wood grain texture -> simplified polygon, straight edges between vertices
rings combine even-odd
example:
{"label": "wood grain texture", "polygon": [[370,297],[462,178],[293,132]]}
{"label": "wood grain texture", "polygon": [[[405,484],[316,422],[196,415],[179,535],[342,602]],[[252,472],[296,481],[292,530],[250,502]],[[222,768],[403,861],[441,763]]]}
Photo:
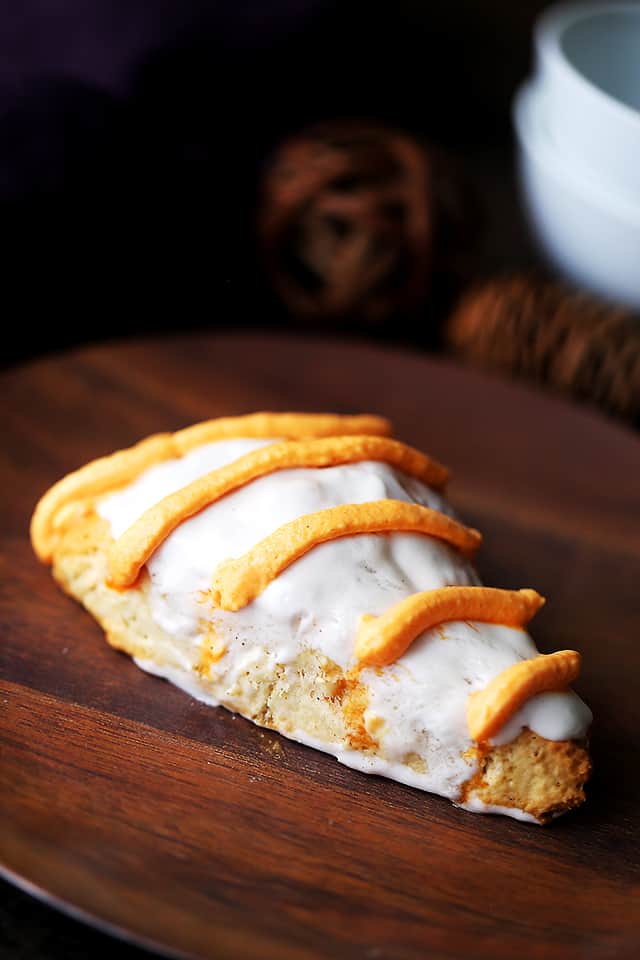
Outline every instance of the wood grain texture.
{"label": "wood grain texture", "polygon": [[[640,666],[640,439],[624,429],[547,397],[417,356],[363,345],[299,339],[228,335],[100,346],[37,362],[3,377],[2,522],[0,620],[0,860],[5,870],[57,901],[167,952],[198,958],[370,958],[475,957],[589,958],[631,957],[640,951],[637,732],[640,722],[637,682]],[[393,418],[398,436],[453,467],[451,497],[464,519],[485,533],[478,565],[486,583],[503,587],[533,586],[550,599],[533,629],[542,651],[576,646],[585,663],[578,688],[594,709],[594,776],[586,805],[546,829],[458,811],[442,799],[343,768],[332,759],[193,700],[107,647],[91,618],[62,593],[32,555],[27,539],[28,517],[40,493],[66,471],[154,431],[176,429],[198,419],[262,408],[378,412]]]}

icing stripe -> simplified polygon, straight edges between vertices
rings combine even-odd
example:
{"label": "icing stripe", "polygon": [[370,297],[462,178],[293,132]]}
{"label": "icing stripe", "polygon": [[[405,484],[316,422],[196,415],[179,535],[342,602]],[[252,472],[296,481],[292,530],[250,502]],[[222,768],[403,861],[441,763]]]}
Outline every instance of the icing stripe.
{"label": "icing stripe", "polygon": [[361,617],[356,640],[355,653],[359,666],[385,666],[397,660],[423,632],[441,623],[459,620],[468,620],[521,627],[530,620],[546,601],[534,590],[509,591],[479,586],[448,586],[414,594],[402,600],[378,617],[365,614]]}
{"label": "icing stripe", "polygon": [[[226,494],[274,471],[293,468],[319,468],[368,460],[385,462],[435,488],[445,486],[447,469],[416,450],[387,437],[391,425],[382,417],[283,413],[260,413],[207,421],[173,433],[156,434],[127,449],[91,462],[55,484],[38,503],[31,524],[32,544],[41,561],[50,561],[60,530],[101,495],[132,483],[147,467],[183,455],[202,444],[232,438],[283,438],[200,478],[151,507],[111,546],[111,584],[120,588],[133,584],[144,562],[182,521]],[[382,499],[373,503],[347,504],[303,516],[280,527],[240,558],[224,561],[215,572],[210,596],[214,605],[226,610],[239,610],[259,595],[283,570],[319,543],[357,534],[415,532],[438,538],[471,555],[481,541],[480,534],[439,512],[417,504]],[[413,594],[378,617],[362,615],[356,640],[358,666],[386,666],[401,656],[421,633],[437,624],[454,620],[473,620],[519,627],[525,625],[545,601],[534,590],[504,591],[488,587],[449,587]],[[574,651],[564,651],[517,662],[469,697],[466,713],[472,739],[482,742],[492,737],[526,701],[544,691],[563,690],[579,675],[580,655]],[[207,657],[222,656],[223,647],[208,650]]]}
{"label": "icing stripe", "polygon": [[112,546],[109,552],[110,585],[121,589],[132,585],[146,561],[178,525],[225,495],[259,478],[283,469],[298,468],[320,468],[368,460],[385,462],[433,487],[440,488],[445,484],[448,475],[445,467],[416,450],[390,438],[374,436],[351,436],[282,442],[256,450],[201,477],[155,504],[124,532]]}
{"label": "icing stripe", "polygon": [[56,517],[63,508],[74,502],[99,495],[130,483],[148,467],[176,455],[171,434],[158,434],[149,437],[132,447],[93,461],[76,471],[66,476],[47,491],[38,504],[32,518],[30,531],[33,548],[41,561],[50,563],[56,540]]}
{"label": "icing stripe", "polygon": [[34,550],[41,561],[50,563],[56,540],[56,516],[62,508],[76,501],[95,497],[130,483],[147,468],[168,459],[181,456],[198,445],[217,440],[239,437],[271,437],[294,438],[354,434],[389,434],[391,429],[389,421],[384,418],[371,415],[347,416],[323,414],[270,413],[264,412],[244,416],[220,418],[197,424],[173,434],[166,433],[154,435],[131,447],[93,461],[65,477],[48,490],[38,503],[31,522],[31,539]]}
{"label": "icing stripe", "polygon": [[505,669],[483,689],[468,696],[467,718],[470,735],[475,741],[484,741],[493,736],[527,700],[543,692],[564,690],[579,674],[581,655],[574,650],[566,650],[521,661]]}
{"label": "icing stripe", "polygon": [[193,425],[174,434],[175,445],[181,455],[200,445],[217,440],[242,437],[246,438],[267,437],[290,439],[330,437],[344,435],[390,435],[391,425],[388,419],[373,415],[347,415],[261,412],[245,416],[220,418]]}
{"label": "icing stripe", "polygon": [[480,533],[459,523],[442,513],[420,505],[390,499],[358,504],[346,504],[302,516],[282,526],[238,559],[230,559],[220,564],[215,572],[210,595],[214,605],[225,610],[236,611],[249,604],[289,565],[320,543],[356,534],[403,532],[415,532],[442,539],[467,554],[472,554],[482,541]]}

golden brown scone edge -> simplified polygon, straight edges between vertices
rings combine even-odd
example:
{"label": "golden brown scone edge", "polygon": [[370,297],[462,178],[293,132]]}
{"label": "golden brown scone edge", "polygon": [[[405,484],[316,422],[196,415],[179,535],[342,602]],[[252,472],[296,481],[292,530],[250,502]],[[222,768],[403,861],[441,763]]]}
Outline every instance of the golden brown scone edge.
{"label": "golden brown scone edge", "polygon": [[[85,606],[101,624],[111,645],[143,661],[152,661],[159,670],[183,666],[171,637],[151,618],[148,576],[144,573],[135,587],[121,592],[106,586],[108,546],[112,543],[108,522],[89,511],[62,532],[54,553],[53,574],[64,590]],[[585,744],[572,741],[548,741],[525,728],[515,740],[500,746],[481,745],[474,750],[480,768],[464,785],[460,803],[473,797],[485,805],[520,809],[543,824],[584,801],[584,786],[592,767]],[[379,753],[376,737],[364,736],[362,698],[367,692],[330,660],[313,654],[299,657],[296,689],[274,674],[265,682],[261,664],[254,677],[248,677],[245,687],[231,692],[231,697],[221,697],[219,688],[213,691],[223,705],[257,723],[286,734],[306,724],[317,737],[346,739],[353,748]],[[407,756],[406,765],[415,771],[423,761],[418,755]],[[202,679],[202,662],[193,664],[194,682]]]}

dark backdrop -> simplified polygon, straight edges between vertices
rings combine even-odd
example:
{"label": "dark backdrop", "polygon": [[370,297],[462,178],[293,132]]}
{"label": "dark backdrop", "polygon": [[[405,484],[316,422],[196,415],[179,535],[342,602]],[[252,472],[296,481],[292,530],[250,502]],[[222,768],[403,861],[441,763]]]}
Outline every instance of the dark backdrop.
{"label": "dark backdrop", "polygon": [[[515,246],[510,237],[513,195],[502,188],[510,179],[510,97],[529,66],[531,23],[544,3],[458,0],[455,5],[412,0],[354,3],[313,0],[256,0],[220,3],[184,0],[20,0],[0,13],[0,216],[4,249],[0,279],[3,288],[4,362],[85,340],[167,329],[279,325],[289,322],[266,290],[256,264],[253,223],[260,174],[271,149],[282,136],[312,121],[347,115],[370,117],[406,127],[456,150],[488,200],[490,227],[494,206],[501,208],[502,248],[513,259]],[[396,329],[390,335],[420,341],[420,331]],[[496,243],[488,237],[488,257],[495,255]]]}

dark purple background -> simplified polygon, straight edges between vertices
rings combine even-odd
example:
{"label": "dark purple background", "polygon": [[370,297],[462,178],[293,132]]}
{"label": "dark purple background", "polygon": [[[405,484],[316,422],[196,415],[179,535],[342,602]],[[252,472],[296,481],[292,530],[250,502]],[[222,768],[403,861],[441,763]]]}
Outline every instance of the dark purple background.
{"label": "dark purple background", "polygon": [[[528,68],[531,23],[541,3],[533,0],[520,4],[460,0],[454,5],[429,4],[421,0],[375,3],[269,0],[217,3],[188,0],[16,0],[0,13],[0,214],[4,243],[1,275],[4,317],[13,334],[13,344],[5,343],[4,362],[78,341],[162,329],[210,326],[277,326],[290,322],[269,295],[256,266],[253,224],[260,173],[271,148],[285,134],[320,119],[353,115],[377,118],[422,133],[459,153],[488,203],[489,221],[497,209],[505,229],[491,231],[484,253],[489,266],[522,260],[527,252],[513,226],[514,195],[510,186],[510,96]],[[426,323],[410,331],[397,324],[386,335],[425,343]]]}

